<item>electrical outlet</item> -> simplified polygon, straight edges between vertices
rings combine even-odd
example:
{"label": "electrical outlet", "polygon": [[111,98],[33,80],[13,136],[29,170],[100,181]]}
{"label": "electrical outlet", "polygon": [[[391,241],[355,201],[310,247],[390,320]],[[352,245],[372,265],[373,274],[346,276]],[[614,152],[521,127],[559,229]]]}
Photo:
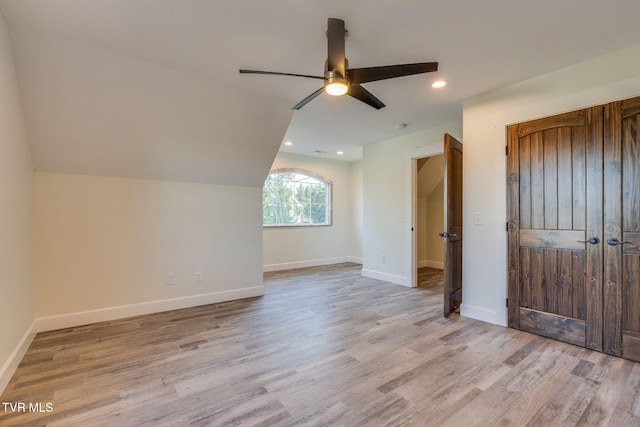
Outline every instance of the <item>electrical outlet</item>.
{"label": "electrical outlet", "polygon": [[202,281],[202,271],[196,271],[194,275],[195,281],[199,282]]}
{"label": "electrical outlet", "polygon": [[380,255],[379,258],[380,264],[385,264],[385,255]]}
{"label": "electrical outlet", "polygon": [[175,273],[167,273],[165,276],[165,284],[168,285],[175,285]]}

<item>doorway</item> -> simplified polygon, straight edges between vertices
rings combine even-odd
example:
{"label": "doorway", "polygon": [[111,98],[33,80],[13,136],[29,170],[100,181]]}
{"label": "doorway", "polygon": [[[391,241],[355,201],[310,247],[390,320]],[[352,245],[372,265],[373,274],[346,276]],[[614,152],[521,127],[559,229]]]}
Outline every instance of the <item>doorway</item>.
{"label": "doorway", "polygon": [[443,294],[444,290],[444,241],[439,235],[444,229],[444,156],[441,154],[433,156],[416,159],[416,189],[415,208],[416,212],[415,227],[416,250],[414,254],[416,269],[416,286],[420,288]]}
{"label": "doorway", "polygon": [[408,271],[409,281],[412,287],[417,287],[418,278],[417,269],[418,239],[416,235],[418,212],[418,187],[417,180],[419,159],[430,157],[443,154],[442,162],[443,168],[441,174],[443,178],[443,226],[439,236],[444,239],[443,258],[444,281],[443,298],[443,313],[445,317],[458,310],[462,302],[462,186],[462,180],[463,150],[462,143],[446,132],[444,138],[444,143],[440,146],[434,144],[409,153],[411,162],[411,194],[410,213],[412,220],[409,236],[410,248],[409,267]]}

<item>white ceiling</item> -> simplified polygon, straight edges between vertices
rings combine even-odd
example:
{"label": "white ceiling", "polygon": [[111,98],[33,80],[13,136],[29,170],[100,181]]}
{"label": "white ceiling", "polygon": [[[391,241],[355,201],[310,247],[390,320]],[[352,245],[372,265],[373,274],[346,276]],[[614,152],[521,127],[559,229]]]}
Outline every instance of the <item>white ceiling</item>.
{"label": "white ceiling", "polygon": [[[295,143],[282,151],[348,160],[360,159],[363,145],[461,119],[463,99],[639,43],[638,19],[640,4],[637,0],[483,0],[308,1],[285,0],[0,0],[0,11],[8,24],[36,169],[47,171],[259,186],[283,140]],[[327,52],[325,35],[328,16],[344,19],[349,35],[345,49],[352,68],[438,60],[439,72],[365,84],[387,106],[378,111],[350,97],[333,98],[323,94],[295,114],[290,108],[322,85],[318,80],[289,77],[238,74],[239,68],[322,75]],[[436,91],[429,86],[436,79],[448,80],[448,87]]]}

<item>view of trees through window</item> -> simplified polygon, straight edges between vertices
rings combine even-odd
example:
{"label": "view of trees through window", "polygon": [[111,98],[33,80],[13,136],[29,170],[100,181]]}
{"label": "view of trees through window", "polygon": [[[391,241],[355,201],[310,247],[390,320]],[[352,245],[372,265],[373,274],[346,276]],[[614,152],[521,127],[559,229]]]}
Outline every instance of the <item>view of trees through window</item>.
{"label": "view of trees through window", "polygon": [[280,171],[271,174],[267,177],[263,189],[263,226],[293,226],[330,225],[330,184],[322,179],[297,171]]}

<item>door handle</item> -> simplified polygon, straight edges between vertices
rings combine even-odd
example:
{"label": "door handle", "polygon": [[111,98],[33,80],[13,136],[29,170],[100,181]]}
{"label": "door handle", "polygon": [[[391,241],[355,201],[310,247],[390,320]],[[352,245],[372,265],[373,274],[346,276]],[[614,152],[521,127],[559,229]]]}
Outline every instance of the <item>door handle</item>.
{"label": "door handle", "polygon": [[619,241],[617,238],[611,238],[607,240],[607,243],[612,246],[622,245],[625,244],[629,244],[630,242]]}
{"label": "door handle", "polygon": [[445,238],[451,237],[456,239],[457,235],[456,233],[451,233],[443,232],[438,234],[440,235],[438,236]]}
{"label": "door handle", "polygon": [[[584,243],[597,244],[601,241],[600,240],[598,237],[593,237],[586,240],[579,240],[576,242]],[[611,238],[610,241],[608,242],[610,245]]]}

